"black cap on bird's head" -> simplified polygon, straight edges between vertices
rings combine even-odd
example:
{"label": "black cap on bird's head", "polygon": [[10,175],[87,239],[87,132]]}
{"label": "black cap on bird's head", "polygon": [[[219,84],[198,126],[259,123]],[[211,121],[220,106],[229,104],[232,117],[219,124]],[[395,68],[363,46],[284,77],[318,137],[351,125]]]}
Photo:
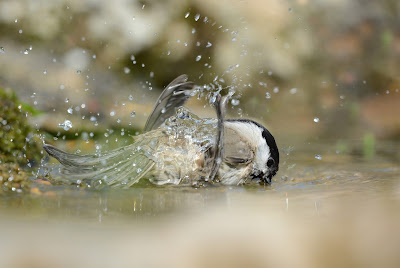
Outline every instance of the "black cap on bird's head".
{"label": "black cap on bird's head", "polygon": [[264,127],[260,125],[259,126],[263,128],[262,135],[270,149],[270,156],[266,164],[268,168],[268,174],[264,174],[267,176],[268,181],[263,181],[270,183],[273,176],[275,176],[277,172],[279,169],[279,151],[274,138],[270,132]]}
{"label": "black cap on bird's head", "polygon": [[254,145],[252,146],[257,146],[258,151],[255,156],[254,164],[254,168],[250,178],[256,178],[260,179],[263,183],[270,183],[273,176],[275,176],[279,168],[279,151],[274,138],[270,132],[262,125],[252,120],[246,119],[237,119],[235,120],[227,120],[230,121],[234,121],[246,123],[250,126],[252,125],[256,127],[258,131],[248,131],[249,135],[247,138],[250,140],[254,140]]}

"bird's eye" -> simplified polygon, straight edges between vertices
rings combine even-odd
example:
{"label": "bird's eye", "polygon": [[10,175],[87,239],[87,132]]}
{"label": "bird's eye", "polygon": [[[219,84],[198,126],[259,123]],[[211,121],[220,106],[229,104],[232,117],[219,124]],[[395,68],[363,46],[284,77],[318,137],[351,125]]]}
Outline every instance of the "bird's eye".
{"label": "bird's eye", "polygon": [[275,162],[273,158],[269,158],[267,162],[267,165],[270,169],[275,163]]}

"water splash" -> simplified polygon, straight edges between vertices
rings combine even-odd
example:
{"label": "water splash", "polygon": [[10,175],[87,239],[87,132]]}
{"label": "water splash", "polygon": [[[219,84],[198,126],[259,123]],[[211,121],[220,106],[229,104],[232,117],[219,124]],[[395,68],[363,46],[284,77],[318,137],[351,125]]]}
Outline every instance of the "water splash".
{"label": "water splash", "polygon": [[72,122],[69,120],[65,120],[64,122],[59,124],[58,126],[62,128],[66,131],[67,131],[73,127]]}

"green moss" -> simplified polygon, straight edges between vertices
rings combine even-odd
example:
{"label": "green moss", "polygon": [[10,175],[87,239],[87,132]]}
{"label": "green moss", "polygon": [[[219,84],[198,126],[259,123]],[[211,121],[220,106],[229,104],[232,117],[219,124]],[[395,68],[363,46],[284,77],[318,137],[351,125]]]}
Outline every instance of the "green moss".
{"label": "green moss", "polygon": [[40,140],[34,135],[35,131],[31,127],[28,122],[27,116],[32,114],[32,107],[25,109],[26,106],[19,102],[14,92],[10,90],[4,90],[0,88],[0,167],[0,184],[2,187],[0,191],[21,189],[28,185],[29,181],[28,177],[22,168],[31,166],[40,161],[41,153]]}
{"label": "green moss", "polygon": [[31,180],[30,182],[29,177],[24,170],[22,170],[19,164],[13,163],[4,163],[0,165],[0,183],[1,187],[0,189],[0,193],[5,192],[22,192],[22,191],[30,188]]}

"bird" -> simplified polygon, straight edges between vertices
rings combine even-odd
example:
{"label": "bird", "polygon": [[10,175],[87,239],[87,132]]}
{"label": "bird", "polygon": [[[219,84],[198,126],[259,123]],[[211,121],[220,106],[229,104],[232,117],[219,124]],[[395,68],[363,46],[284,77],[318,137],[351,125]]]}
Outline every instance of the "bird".
{"label": "bird", "polygon": [[169,84],[160,95],[144,127],[144,133],[136,136],[133,143],[114,150],[88,155],[71,154],[48,144],[42,145],[47,153],[58,160],[61,165],[60,171],[63,176],[73,181],[88,181],[92,185],[96,187],[107,185],[113,188],[129,188],[143,178],[147,178],[152,183],[158,185],[170,184],[177,185],[204,185],[208,184],[239,185],[255,180],[263,184],[271,184],[271,179],[279,169],[279,151],[273,135],[261,124],[249,119],[225,119],[226,107],[229,95],[222,96],[218,94],[214,103],[217,118],[201,118],[183,106],[189,98],[195,94],[196,89],[194,83],[189,81],[187,75],[180,75]]}

